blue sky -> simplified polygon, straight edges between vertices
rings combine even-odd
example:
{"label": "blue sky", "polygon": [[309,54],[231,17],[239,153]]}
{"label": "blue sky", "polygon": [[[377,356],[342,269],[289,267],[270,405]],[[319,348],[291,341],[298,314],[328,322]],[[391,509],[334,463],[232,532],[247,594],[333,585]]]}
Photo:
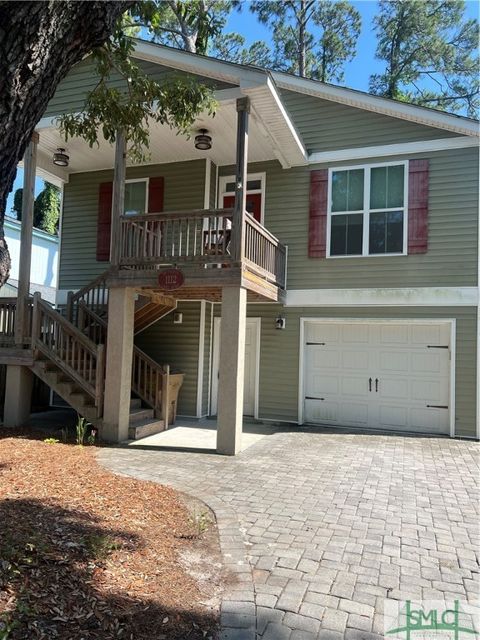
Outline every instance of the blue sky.
{"label": "blue sky", "polygon": [[[345,67],[345,85],[352,88],[367,91],[368,87],[369,77],[372,73],[381,72],[383,68],[382,62],[375,60],[376,39],[372,27],[373,19],[378,9],[378,4],[376,0],[354,0],[352,3],[362,15],[362,28],[358,43],[356,58]],[[259,23],[254,15],[245,7],[242,12],[233,12],[226,26],[225,32],[235,31],[243,35],[246,39],[247,46],[256,40],[271,41],[269,30]],[[466,0],[466,16],[470,18],[479,18],[479,3],[475,0]],[[8,199],[6,213],[10,215],[13,202],[13,191],[22,186],[23,172],[20,168],[17,173],[14,188]],[[40,179],[36,180],[36,195],[42,190],[44,182]]]}

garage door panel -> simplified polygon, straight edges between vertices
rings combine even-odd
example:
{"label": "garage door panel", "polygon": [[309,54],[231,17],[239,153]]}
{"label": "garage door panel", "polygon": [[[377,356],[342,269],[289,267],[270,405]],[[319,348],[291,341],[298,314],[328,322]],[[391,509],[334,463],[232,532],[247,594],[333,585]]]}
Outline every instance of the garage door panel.
{"label": "garage door panel", "polygon": [[449,363],[448,352],[446,349],[444,352],[439,350],[434,352],[429,350],[428,352],[420,353],[411,353],[412,363],[412,371],[417,373],[440,374],[445,376],[449,376]]}
{"label": "garage door panel", "polygon": [[387,324],[385,325],[379,325],[378,329],[379,333],[379,338],[380,344],[385,344],[404,345],[409,343],[409,326],[392,324]]}
{"label": "garage door panel", "polygon": [[339,369],[341,366],[341,352],[336,349],[328,349],[324,347],[313,345],[308,345],[307,362],[311,369],[312,370],[329,368],[330,369]]}
{"label": "garage door panel", "polygon": [[321,324],[309,323],[306,328],[305,334],[307,342],[324,342],[332,345],[340,343],[341,328],[338,324],[322,323]]}
{"label": "garage door panel", "polygon": [[343,396],[354,396],[367,397],[369,393],[368,386],[368,380],[363,376],[352,376],[344,375],[341,379],[341,392]]}
{"label": "garage door panel", "polygon": [[394,400],[399,399],[408,401],[410,396],[410,384],[408,378],[394,378],[382,377],[378,385],[380,397],[379,398],[380,400],[387,399]]}
{"label": "garage door panel", "polygon": [[[307,422],[345,426],[361,426],[397,430],[448,433],[450,422],[449,410],[451,365],[449,348],[450,324],[418,323],[413,322],[400,323],[390,322],[353,323],[324,323],[307,322],[305,333],[310,339],[314,336],[319,342],[325,341],[324,345],[305,344],[305,394],[312,398],[324,398],[323,401],[305,400],[305,418]],[[335,337],[336,344],[329,343],[327,336]],[[371,392],[368,384],[372,378]]]}
{"label": "garage door panel", "polygon": [[392,371],[408,373],[410,369],[410,358],[408,353],[404,351],[397,351],[382,349],[378,354],[378,358],[379,362],[378,366],[379,372],[387,371],[386,372]]}
{"label": "garage door panel", "polygon": [[410,415],[410,423],[412,431],[421,431],[429,433],[434,433],[443,434],[448,432],[449,428],[449,413],[447,409],[425,408],[412,408]]}
{"label": "garage door panel", "polygon": [[341,353],[341,361],[343,370],[354,370],[367,372],[369,369],[369,350],[354,351],[350,350],[346,350]]}
{"label": "garage door panel", "polygon": [[306,382],[306,396],[324,397],[326,395],[335,396],[340,392],[341,378],[329,375],[330,376],[319,374],[313,374]]}
{"label": "garage door panel", "polygon": [[346,324],[342,326],[341,339],[344,344],[368,344],[370,339],[370,329],[368,325],[363,324],[359,323],[360,324],[351,324],[353,325]]}

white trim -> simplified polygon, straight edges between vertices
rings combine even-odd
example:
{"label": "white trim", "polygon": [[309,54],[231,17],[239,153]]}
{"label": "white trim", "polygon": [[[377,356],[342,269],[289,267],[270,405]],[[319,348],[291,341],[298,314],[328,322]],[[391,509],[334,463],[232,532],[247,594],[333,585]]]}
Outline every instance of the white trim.
{"label": "white trim", "polygon": [[437,128],[456,132],[465,135],[478,136],[479,125],[476,120],[450,114],[433,109],[419,106],[372,95],[352,89],[335,86],[280,72],[270,72],[278,87],[318,97],[323,99],[398,118]]}
{"label": "white trim", "polygon": [[306,289],[288,290],[284,307],[344,307],[367,306],[414,306],[418,307],[431,306],[477,306],[479,301],[479,287],[467,287],[428,287],[406,288],[369,288],[347,289]]}
{"label": "white trim", "polygon": [[452,149],[460,149],[472,147],[478,147],[479,143],[478,139],[467,136],[459,136],[457,137],[445,138],[404,143],[362,147],[343,149],[321,152],[315,152],[310,154],[308,159],[310,164],[337,162],[338,161],[349,161],[358,159],[377,158],[384,156],[406,155],[447,150]]}
{"label": "white trim", "polygon": [[200,306],[199,342],[198,351],[197,387],[196,410],[197,419],[203,417],[202,411],[203,389],[204,356],[205,340],[205,323],[206,301],[202,299]]}
{"label": "white trim", "polygon": [[[329,167],[328,172],[327,218],[326,258],[331,259],[360,258],[401,256],[407,255],[408,249],[408,194],[409,160],[388,162]],[[403,252],[370,254],[369,252],[370,212],[399,211],[402,210],[403,215]],[[403,207],[373,209],[370,206],[371,171],[375,168],[389,167],[390,166],[404,166]],[[354,211],[336,212],[331,212],[332,201],[333,173],[351,170],[364,170],[363,210]],[[330,255],[331,240],[331,220],[333,216],[349,215],[350,214],[362,214],[363,220],[362,254]]]}
{"label": "white trim", "polygon": [[[249,173],[247,176],[247,182],[255,180],[260,180],[261,184],[260,189],[247,190],[247,194],[261,194],[261,224],[264,224],[265,201],[266,187],[266,172],[258,172],[256,173]],[[229,182],[235,182],[235,175],[229,175],[227,176],[220,176],[218,183],[218,195],[217,206],[222,209],[223,205],[223,196],[233,196],[235,192],[233,191],[226,191],[226,184]]]}
{"label": "white trim", "polygon": [[207,405],[208,415],[211,415],[211,403],[212,381],[212,375],[213,341],[213,335],[214,313],[214,304],[210,301],[210,334],[209,351],[208,374],[208,398]]}
{"label": "white trim", "polygon": [[456,398],[455,389],[455,374],[456,364],[455,360],[456,350],[456,319],[452,318],[429,319],[399,318],[318,318],[300,317],[299,370],[298,405],[298,424],[304,424],[304,371],[305,359],[304,355],[305,339],[305,323],[318,323],[355,324],[418,324],[431,325],[446,324],[450,325],[450,343],[449,347],[450,355],[450,380],[449,397],[450,401],[449,408],[450,427],[449,432],[450,437],[455,437],[455,419],[456,409],[455,402]]}
{"label": "white trim", "polygon": [[204,209],[210,209],[210,197],[211,175],[211,167],[212,163],[211,159],[207,157],[205,160],[206,161],[205,170],[205,176],[204,199]]}
{"label": "white trim", "polygon": [[[211,415],[215,415],[217,411],[218,393],[218,373],[219,367],[220,345],[221,316],[215,316],[213,324],[213,346],[211,366],[212,374],[211,401]],[[260,370],[261,340],[261,317],[246,317],[247,323],[255,323],[256,329],[255,378],[254,411],[253,419],[258,420],[259,410],[259,392]]]}

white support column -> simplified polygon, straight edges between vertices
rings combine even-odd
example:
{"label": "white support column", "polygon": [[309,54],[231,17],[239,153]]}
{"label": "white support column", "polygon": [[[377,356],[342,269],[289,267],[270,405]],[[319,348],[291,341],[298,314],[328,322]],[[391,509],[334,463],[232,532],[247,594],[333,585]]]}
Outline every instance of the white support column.
{"label": "white support column", "polygon": [[222,293],[222,314],[220,344],[220,353],[218,402],[217,453],[229,455],[236,455],[241,449],[241,440],[243,421],[244,370],[247,291],[242,287],[224,287]]}
{"label": "white support column", "polygon": [[3,426],[8,427],[17,427],[25,425],[30,415],[33,380],[33,373],[28,367],[17,365],[8,365],[6,373],[5,398]]}
{"label": "white support column", "polygon": [[32,251],[33,220],[34,198],[36,166],[37,147],[40,136],[35,132],[26,150],[24,157],[24,172],[22,206],[21,237],[19,273],[15,329],[15,344],[22,345],[27,335],[28,330],[27,325],[28,299],[30,288],[31,255]]}
{"label": "white support column", "polygon": [[109,325],[107,343],[103,427],[101,433],[102,439],[113,442],[119,442],[128,438],[131,393],[132,361],[134,330],[134,319],[135,289],[124,287],[119,288],[115,287],[109,289],[108,310]]}

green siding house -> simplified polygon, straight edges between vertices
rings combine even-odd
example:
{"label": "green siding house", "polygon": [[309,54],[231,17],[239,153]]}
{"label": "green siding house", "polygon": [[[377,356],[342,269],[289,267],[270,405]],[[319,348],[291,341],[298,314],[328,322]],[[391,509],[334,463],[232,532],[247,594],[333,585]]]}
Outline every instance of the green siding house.
{"label": "green siding house", "polygon": [[[63,182],[58,308],[62,311],[63,344],[51,331],[60,314],[33,300],[33,327],[23,346],[33,360],[26,364],[78,410],[88,411],[106,439],[117,441],[132,435],[132,425],[140,424],[139,435],[168,427],[173,394],[170,376],[185,374],[175,410],[180,417],[218,416],[218,451],[231,454],[238,451],[243,416],[262,421],[478,438],[479,408],[479,264],[478,123],[473,120],[280,73],[225,62],[139,41],[135,54],[144,71],[158,79],[172,71],[192,75],[213,87],[218,104],[216,117],[200,116],[191,139],[181,138],[167,128],[152,124],[149,163],[134,166],[123,160],[121,135],[115,149],[105,143],[92,150],[81,140],[62,141],[54,117],[79,108],[93,81],[88,59],[80,62],[60,85],[38,127],[36,171]],[[54,167],[50,158],[59,146],[70,156],[68,168]],[[193,142],[198,130],[206,128],[212,148],[199,151]],[[25,363],[17,363],[11,383],[20,389]],[[80,351],[70,362],[65,348],[76,349]],[[18,421],[19,406],[5,412]],[[82,366],[95,370],[89,378]]]}

